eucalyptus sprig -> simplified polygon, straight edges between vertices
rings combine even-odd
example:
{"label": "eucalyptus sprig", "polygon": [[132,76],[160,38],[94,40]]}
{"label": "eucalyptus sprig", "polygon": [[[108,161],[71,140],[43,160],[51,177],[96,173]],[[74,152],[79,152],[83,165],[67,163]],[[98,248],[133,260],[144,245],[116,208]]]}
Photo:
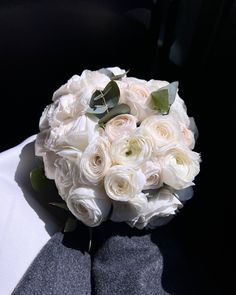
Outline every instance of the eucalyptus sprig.
{"label": "eucalyptus sprig", "polygon": [[87,110],[87,114],[92,114],[100,118],[105,113],[109,112],[109,110],[117,105],[119,101],[120,93],[119,87],[115,81],[110,81],[103,90],[96,90],[93,94],[90,101],[89,107]]}
{"label": "eucalyptus sprig", "polygon": [[170,108],[173,103],[175,99],[178,88],[178,82],[172,82],[166,86],[159,89],[158,90],[151,93],[151,97],[154,108],[158,110],[163,115],[167,115],[169,112]]}
{"label": "eucalyptus sprig", "polygon": [[123,74],[115,76],[112,72],[107,69],[102,69],[99,71],[110,77],[111,80],[106,86],[103,90],[96,90],[93,94],[90,100],[89,108],[87,109],[87,113],[94,115],[100,119],[98,123],[100,127],[104,127],[106,123],[114,117],[121,114],[130,114],[130,107],[126,104],[119,104],[120,92],[119,88],[117,84],[114,80],[122,78],[128,71]]}

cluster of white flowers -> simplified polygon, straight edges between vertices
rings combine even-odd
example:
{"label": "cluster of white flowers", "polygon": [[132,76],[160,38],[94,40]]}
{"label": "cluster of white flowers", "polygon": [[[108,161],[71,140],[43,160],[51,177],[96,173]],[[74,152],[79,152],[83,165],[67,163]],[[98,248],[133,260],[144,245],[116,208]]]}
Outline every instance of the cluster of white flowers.
{"label": "cluster of white flowers", "polygon": [[[75,75],[64,85],[59,88],[53,95],[53,103],[46,107],[40,120],[40,132],[37,137],[35,147],[37,156],[43,157],[46,177],[54,180],[60,195],[76,218],[89,226],[97,226],[102,222],[108,219],[118,222],[126,222],[131,226],[141,229],[147,226],[154,227],[159,224],[163,217],[170,219],[182,205],[184,190],[189,192],[195,177],[199,172],[200,155],[192,150],[195,144],[193,119],[188,117],[184,102],[177,94],[168,114],[163,115],[152,106],[151,93],[169,84],[168,82],[155,80],[147,81],[125,76],[116,81],[120,91],[119,103],[124,103],[130,107],[130,114],[121,114],[114,117],[101,127],[96,116],[87,113],[92,95],[97,90],[103,90],[111,79],[102,72],[85,70],[80,76]],[[116,67],[108,69],[115,75],[125,74],[125,70]]]}

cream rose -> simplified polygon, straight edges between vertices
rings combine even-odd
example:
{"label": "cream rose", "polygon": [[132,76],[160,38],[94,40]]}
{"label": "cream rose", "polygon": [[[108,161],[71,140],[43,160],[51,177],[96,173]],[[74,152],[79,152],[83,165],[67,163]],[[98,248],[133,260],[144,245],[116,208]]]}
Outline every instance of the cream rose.
{"label": "cream rose", "polygon": [[170,116],[174,118],[177,122],[182,123],[187,127],[189,127],[190,121],[190,119],[187,114],[186,107],[184,101],[180,98],[178,94],[177,93],[174,101],[170,108],[169,115]]}
{"label": "cream rose", "polygon": [[150,93],[158,90],[161,88],[162,88],[168,85],[169,83],[170,82],[160,80],[156,80],[152,79],[148,81],[147,84],[146,83],[148,90],[149,88]]}
{"label": "cream rose", "polygon": [[87,106],[80,106],[74,95],[68,94],[67,95],[61,96],[57,101],[45,108],[45,109],[41,117],[39,125],[40,129],[40,130],[44,130],[46,128],[53,127],[57,127],[61,124],[64,124],[70,120],[72,120],[77,114],[83,112],[86,108],[87,110]]}
{"label": "cream rose", "polygon": [[144,189],[155,189],[161,186],[162,186],[161,173],[161,168],[159,163],[157,159],[153,158],[145,162],[141,167],[141,169],[146,178],[146,183],[144,187]]}
{"label": "cream rose", "polygon": [[67,197],[70,190],[73,185],[73,162],[72,162],[67,159],[59,157],[59,158],[56,159],[54,164],[55,168],[55,177],[54,175],[56,185],[60,196],[62,197],[62,199],[66,200]]}
{"label": "cream rose", "polygon": [[82,186],[84,187],[72,188],[66,200],[67,205],[69,209],[76,218],[81,221],[88,226],[92,227],[97,226],[107,219],[111,208],[111,202],[106,195],[104,190],[100,187],[92,187]]}
{"label": "cream rose", "polygon": [[111,71],[114,75],[123,75],[126,71],[123,69],[118,68],[120,67],[108,67],[107,69]]}
{"label": "cream rose", "polygon": [[153,148],[153,142],[150,136],[140,134],[139,132],[135,132],[127,136],[123,136],[122,138],[116,140],[112,142],[111,152],[113,161],[117,164],[125,165],[131,167],[138,167],[141,165],[151,157]]}
{"label": "cream rose", "polygon": [[70,78],[67,83],[61,86],[58,90],[54,92],[53,97],[53,101],[55,101],[60,97],[64,95],[71,94],[75,96],[77,100],[79,100],[82,104],[87,105],[88,105],[91,98],[92,93],[97,89],[102,89],[107,85],[110,80],[107,76],[97,71],[84,70],[81,76],[75,75]]}
{"label": "cream rose", "polygon": [[97,124],[98,119],[91,116],[83,115],[75,120],[57,127],[43,130],[37,135],[35,147],[36,151],[36,155],[43,156],[43,153],[50,150],[53,151],[58,151],[69,146],[71,146],[83,152],[90,142],[100,134]]}
{"label": "cream rose", "polygon": [[104,185],[107,195],[112,199],[116,201],[127,201],[132,199],[136,197],[136,195],[140,194],[145,184],[146,180],[145,175],[139,170],[135,170],[131,168],[124,166],[119,165],[115,165],[108,170],[104,180]]}
{"label": "cream rose", "polygon": [[162,178],[163,182],[175,189],[179,190],[190,186],[194,184],[193,181],[195,177],[200,171],[200,155],[197,153],[192,151],[185,146],[177,144],[177,145],[170,146],[162,149],[160,153],[160,158],[159,158],[162,171]]}
{"label": "cream rose", "polygon": [[180,127],[183,139],[184,144],[190,148],[191,149],[193,149],[195,144],[195,142],[194,133],[189,129],[182,123],[180,123]]}
{"label": "cream rose", "polygon": [[181,130],[179,124],[173,120],[174,119],[168,116],[169,115],[164,116],[160,115],[156,115],[148,117],[141,123],[140,127],[140,131],[142,134],[146,134],[150,136],[153,140],[154,144],[157,149],[170,143],[179,141],[181,138]]}
{"label": "cream rose", "polygon": [[112,214],[111,216],[111,220],[115,222],[130,222],[135,223],[138,219],[141,213],[145,212],[147,208],[148,201],[147,200],[146,194],[142,193],[139,193],[133,198],[126,202],[114,201],[112,202],[113,206]]}
{"label": "cream rose", "polygon": [[90,185],[96,185],[100,183],[103,179],[107,172],[107,170],[112,166],[112,161],[110,155],[110,144],[107,138],[99,137],[90,143],[82,155],[80,163],[80,175],[79,182]]}
{"label": "cream rose", "polygon": [[116,139],[128,134],[132,131],[136,129],[137,125],[137,118],[129,114],[123,114],[115,117],[106,123],[105,132],[107,135],[110,141],[114,141]]}
{"label": "cream rose", "polygon": [[130,108],[131,110],[131,114],[136,117],[138,121],[142,121],[146,117],[156,113],[156,111],[152,109],[151,105],[151,101],[150,92],[148,88],[145,80],[142,80],[134,78],[124,78],[119,84],[121,92],[120,102],[127,104]]}
{"label": "cream rose", "polygon": [[54,164],[58,157],[56,153],[52,151],[48,151],[44,153],[43,152],[42,158],[43,156],[44,168],[45,174],[48,179],[54,179],[55,177],[55,166]]}
{"label": "cream rose", "polygon": [[157,220],[161,217],[166,217],[175,214],[175,213],[177,209],[182,207],[182,203],[175,197],[173,193],[171,193],[168,189],[162,188],[154,195],[148,198],[147,208],[144,212],[140,214],[138,219],[133,221],[129,222],[129,225],[133,227],[134,226],[138,228],[138,229],[142,229],[148,225],[149,223],[149,227],[155,227],[155,224]]}

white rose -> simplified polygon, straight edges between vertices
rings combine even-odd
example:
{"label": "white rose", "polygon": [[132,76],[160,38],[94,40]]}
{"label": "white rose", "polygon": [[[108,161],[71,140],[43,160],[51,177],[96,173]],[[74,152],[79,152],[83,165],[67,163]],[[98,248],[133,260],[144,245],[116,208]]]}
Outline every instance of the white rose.
{"label": "white rose", "polygon": [[159,90],[159,89],[164,87],[168,85],[169,83],[170,82],[159,80],[154,80],[152,79],[147,82],[147,86],[150,92],[153,92]]}
{"label": "white rose", "polygon": [[108,170],[104,180],[104,185],[107,195],[112,199],[118,201],[127,201],[136,197],[136,195],[140,194],[145,184],[146,180],[145,175],[139,170],[135,170],[131,168],[124,166],[119,165],[115,165]]}
{"label": "white rose", "polygon": [[133,222],[129,222],[129,225],[133,227],[134,226],[138,228],[138,229],[142,229],[148,225],[149,223],[149,227],[154,228],[156,222],[160,217],[164,217],[169,216],[175,214],[175,213],[177,209],[182,207],[182,203],[175,197],[173,193],[171,193],[168,189],[162,188],[154,195],[148,198],[147,208],[144,212],[140,214],[139,219]]}
{"label": "white rose", "polygon": [[125,165],[131,167],[138,167],[141,165],[151,157],[153,148],[153,142],[150,136],[140,134],[139,132],[135,132],[135,133],[128,135],[114,141],[113,140],[111,151],[113,161],[117,164]]}
{"label": "white rose", "polygon": [[36,151],[36,155],[42,156],[44,152],[51,150],[52,151],[58,151],[65,147],[72,146],[83,152],[90,142],[99,135],[99,132],[97,124],[98,119],[92,116],[82,115],[75,120],[57,127],[43,130],[37,135],[35,147]]}
{"label": "white rose", "polygon": [[141,169],[146,178],[146,183],[144,187],[144,189],[155,189],[161,186],[162,186],[161,173],[161,168],[159,162],[157,161],[158,160],[153,158],[145,162],[141,167]]}
{"label": "white rose", "polygon": [[160,152],[160,158],[159,158],[162,171],[162,178],[163,182],[175,189],[179,190],[187,187],[193,185],[193,181],[195,177],[200,171],[200,155],[197,153],[192,151],[185,146],[179,145],[178,144],[163,148]]}
{"label": "white rose", "polygon": [[189,127],[190,122],[190,118],[188,116],[186,111],[186,107],[184,101],[180,98],[178,94],[177,93],[174,101],[170,108],[169,115],[170,116],[172,116],[177,122],[182,123],[186,126]]}
{"label": "white rose", "polygon": [[144,134],[148,134],[153,139],[155,146],[155,147],[159,148],[168,144],[179,141],[181,138],[181,130],[179,124],[172,118],[167,115],[165,116],[159,115],[155,115],[147,118],[141,123],[140,128],[140,132]]}
{"label": "white rose", "polygon": [[[79,166],[80,160],[82,153],[78,150],[73,147],[67,147],[67,148],[57,152],[56,154],[57,156],[53,164],[54,168],[54,179],[60,195],[65,200],[67,196],[70,189],[74,183],[74,180],[78,178],[79,172]],[[44,163],[45,165],[45,161],[44,159]]]}
{"label": "white rose", "polygon": [[82,155],[80,163],[80,176],[79,180],[81,183],[88,184],[96,185],[102,181],[109,168],[111,167],[112,163],[110,155],[110,144],[107,139],[102,137],[98,137],[98,138],[89,144]]}
{"label": "white rose", "polygon": [[55,168],[55,174],[54,179],[55,177],[55,183],[57,187],[59,194],[62,198],[62,199],[66,200],[67,197],[70,190],[73,185],[73,165],[75,164],[67,159],[59,157],[60,158],[57,158],[54,164]]}
{"label": "white rose", "polygon": [[76,218],[81,221],[88,226],[92,227],[97,226],[107,219],[111,208],[111,202],[107,196],[102,188],[98,187],[90,187],[84,186],[77,188],[72,188],[66,200],[67,205],[69,209]]}
{"label": "white rose", "polygon": [[156,110],[153,110],[151,106],[151,101],[150,92],[146,84],[146,82],[147,81],[134,78],[124,78],[121,82],[117,83],[119,84],[121,94],[120,98],[120,102],[129,105],[129,106],[131,110],[131,114],[136,117],[139,121],[141,121],[148,116],[152,115],[156,113]]}
{"label": "white rose", "polygon": [[55,152],[51,151],[46,151],[48,152],[43,153],[42,157],[43,157],[44,168],[46,177],[49,179],[54,179],[55,177],[55,162],[58,158],[57,154]]}
{"label": "white rose", "polygon": [[75,75],[70,78],[67,83],[61,86],[58,90],[54,92],[53,97],[53,101],[57,100],[60,96],[68,94],[72,94],[73,95],[84,104],[88,105],[93,92],[97,89],[103,89],[109,83],[110,79],[105,75],[96,71],[84,70],[81,76]]}
{"label": "white rose", "polygon": [[128,222],[135,223],[138,219],[141,213],[145,211],[147,208],[147,203],[148,203],[146,195],[143,193],[139,193],[133,198],[126,202],[114,201],[112,202],[113,206],[112,214],[110,219],[115,222]]}
{"label": "white rose", "polygon": [[191,149],[193,149],[195,144],[195,142],[194,133],[190,130],[182,123],[180,123],[180,126],[183,139],[185,145],[189,147]]}
{"label": "white rose", "polygon": [[131,131],[136,129],[137,125],[137,118],[129,114],[123,114],[115,117],[106,123],[105,132],[107,135],[110,141],[114,141],[116,139],[121,137],[121,136],[129,134]]}
{"label": "white rose", "polygon": [[118,67],[108,67],[107,69],[111,71],[114,75],[123,75],[126,71],[122,69],[121,69]]}
{"label": "white rose", "polygon": [[42,130],[51,127],[57,127],[62,124],[65,124],[79,116],[84,114],[86,109],[88,108],[88,104],[82,104],[79,99],[78,101],[75,96],[70,94],[66,95],[62,96],[52,104],[46,107],[41,117],[39,126],[41,131]]}

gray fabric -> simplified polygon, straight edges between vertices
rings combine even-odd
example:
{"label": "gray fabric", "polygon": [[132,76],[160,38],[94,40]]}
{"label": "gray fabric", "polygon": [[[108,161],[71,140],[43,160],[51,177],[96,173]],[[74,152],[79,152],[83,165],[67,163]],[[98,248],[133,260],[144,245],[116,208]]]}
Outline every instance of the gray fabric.
{"label": "gray fabric", "polygon": [[80,225],[75,232],[68,234],[56,233],[42,250],[36,258],[13,293],[13,295],[60,295],[64,294],[83,295],[87,294],[104,295],[142,295],[157,295],[172,294],[179,295],[202,294],[196,291],[196,283],[192,277],[193,273],[186,263],[186,258],[185,253],[175,236],[176,227],[165,226],[158,229],[149,231],[133,229],[123,223],[106,222],[98,227],[93,229],[92,246],[91,251],[88,255],[89,232],[87,227]]}
{"label": "gray fabric", "polygon": [[92,267],[92,272],[95,294],[99,295],[112,294],[120,295],[127,294],[137,295],[141,294],[152,295],[156,294],[158,295],[167,294],[162,287],[161,281],[163,266],[162,256],[157,246],[151,240],[150,235],[127,237],[118,235],[109,238],[105,243],[98,251],[95,255]]}
{"label": "gray fabric", "polygon": [[[91,270],[91,264],[90,255],[81,249],[87,244],[82,241],[75,241],[75,234],[66,234],[65,236],[61,233],[56,233],[40,252],[12,294],[13,295],[68,295],[73,294],[86,295],[91,294],[91,280],[90,276]],[[87,237],[83,233],[77,234],[77,239],[86,239]]]}

